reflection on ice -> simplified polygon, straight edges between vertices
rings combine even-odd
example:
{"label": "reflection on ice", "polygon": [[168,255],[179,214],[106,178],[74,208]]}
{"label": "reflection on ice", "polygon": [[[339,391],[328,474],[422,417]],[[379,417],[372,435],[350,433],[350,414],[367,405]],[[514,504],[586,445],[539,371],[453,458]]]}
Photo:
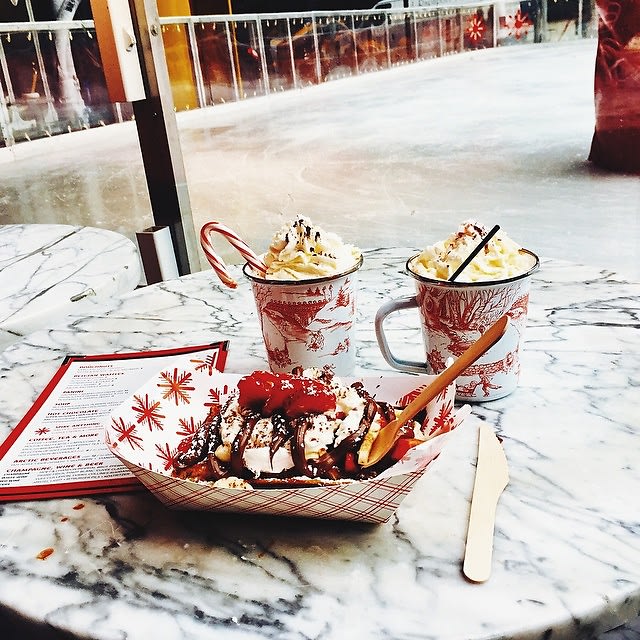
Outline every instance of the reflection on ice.
{"label": "reflection on ice", "polygon": [[[636,278],[640,275],[638,256],[640,185],[636,177],[601,173],[586,161],[594,127],[593,76],[596,42],[587,40],[555,45],[529,45],[471,52],[237,103],[178,114],[195,226],[216,218],[234,227],[257,252],[265,249],[269,229],[300,211],[365,248],[396,244],[416,249],[444,235],[461,220],[470,217],[500,224],[542,256],[559,257],[614,269]],[[134,123],[128,123],[37,141],[0,153],[3,177],[0,187],[0,223],[24,221],[93,224],[121,231],[133,238],[135,232],[153,224]],[[229,247],[219,247],[223,259],[236,263],[239,257]]]}

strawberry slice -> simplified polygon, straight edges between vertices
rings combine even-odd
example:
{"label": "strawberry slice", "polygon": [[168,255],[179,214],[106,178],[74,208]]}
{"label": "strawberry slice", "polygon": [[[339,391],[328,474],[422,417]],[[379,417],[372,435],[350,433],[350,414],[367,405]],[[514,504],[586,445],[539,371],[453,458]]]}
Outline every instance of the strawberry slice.
{"label": "strawberry slice", "polygon": [[270,396],[265,403],[262,412],[264,416],[270,416],[274,413],[278,412],[285,413],[284,408],[287,401],[296,391],[297,388],[293,376],[286,374],[277,374],[275,383]]}
{"label": "strawberry slice", "polygon": [[252,374],[244,377],[238,382],[239,396],[238,401],[241,406],[260,413],[267,418],[275,413],[281,413],[287,417],[292,418],[311,413],[322,413],[336,408],[336,401],[335,394],[323,383],[317,380],[302,378],[289,374],[275,374],[264,371],[257,371]]}
{"label": "strawberry slice", "polygon": [[323,383],[317,380],[309,379],[295,380],[295,390],[293,394],[288,397],[283,407],[285,415],[292,418],[311,413],[320,414],[335,409],[336,405],[336,398],[334,393]]}
{"label": "strawberry slice", "polygon": [[239,396],[238,401],[241,406],[257,411],[262,411],[262,408],[271,396],[275,387],[278,383],[278,377],[270,372],[262,371],[257,371],[239,380],[238,384]]}
{"label": "strawberry slice", "polygon": [[424,442],[424,440],[414,438],[406,437],[400,437],[396,442],[390,454],[391,458],[396,461],[399,461],[406,454],[408,450]]}

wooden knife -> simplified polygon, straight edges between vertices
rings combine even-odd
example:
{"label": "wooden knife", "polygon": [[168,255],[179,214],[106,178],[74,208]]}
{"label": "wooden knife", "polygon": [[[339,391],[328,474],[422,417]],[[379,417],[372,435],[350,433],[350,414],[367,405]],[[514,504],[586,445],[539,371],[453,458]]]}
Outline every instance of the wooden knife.
{"label": "wooden knife", "polygon": [[495,516],[498,501],[509,480],[507,460],[503,448],[491,426],[482,422],[479,432],[478,454],[463,567],[463,574],[472,582],[484,582],[489,578],[491,571]]}

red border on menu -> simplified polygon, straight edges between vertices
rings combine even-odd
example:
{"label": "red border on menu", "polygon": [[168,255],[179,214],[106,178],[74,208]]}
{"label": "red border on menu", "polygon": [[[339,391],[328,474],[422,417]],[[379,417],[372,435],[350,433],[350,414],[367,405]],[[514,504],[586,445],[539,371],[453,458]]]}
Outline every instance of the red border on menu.
{"label": "red border on menu", "polygon": [[142,486],[132,473],[109,451],[104,441],[104,422],[114,410],[161,368],[172,366],[185,356],[192,358],[196,355],[206,359],[212,368],[223,373],[228,352],[229,341],[220,341],[211,344],[132,353],[67,356],[32,406],[0,447],[0,502],[78,496],[139,490]]}

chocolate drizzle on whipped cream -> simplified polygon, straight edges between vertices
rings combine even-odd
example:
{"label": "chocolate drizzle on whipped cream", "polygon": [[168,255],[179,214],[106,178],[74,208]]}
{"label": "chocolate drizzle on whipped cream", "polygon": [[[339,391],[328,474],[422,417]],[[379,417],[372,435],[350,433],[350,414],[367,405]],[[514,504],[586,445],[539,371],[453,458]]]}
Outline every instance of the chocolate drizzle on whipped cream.
{"label": "chocolate drizzle on whipped cream", "polygon": [[[410,270],[417,275],[438,280],[450,280],[476,247],[490,231],[486,226],[474,220],[468,220],[461,223],[458,228],[445,239],[428,246],[411,260]],[[488,241],[483,248],[464,269],[456,279],[457,282],[493,281],[510,278],[524,274],[534,267],[535,259],[530,253],[525,251],[502,230],[498,230]]]}
{"label": "chocolate drizzle on whipped cream", "polygon": [[[310,481],[362,480],[377,474],[382,466],[363,469],[357,463],[359,449],[373,424],[379,429],[396,415],[392,406],[375,401],[359,381],[346,388],[329,373],[314,370],[315,377],[306,377],[299,371],[290,376],[260,372],[244,377],[221,406],[213,408],[196,433],[182,442],[174,462],[174,473],[177,477],[198,481],[215,481],[232,478],[255,487],[300,484]],[[256,468],[256,454],[263,453],[262,468]],[[347,414],[344,410],[345,402],[355,405]],[[272,395],[263,395],[266,388]]]}
{"label": "chocolate drizzle on whipped cream", "polygon": [[340,237],[313,224],[309,218],[299,215],[275,233],[263,258],[267,268],[266,277],[282,280],[300,280],[337,275],[355,267],[361,259],[361,251],[354,246],[343,242]]}

